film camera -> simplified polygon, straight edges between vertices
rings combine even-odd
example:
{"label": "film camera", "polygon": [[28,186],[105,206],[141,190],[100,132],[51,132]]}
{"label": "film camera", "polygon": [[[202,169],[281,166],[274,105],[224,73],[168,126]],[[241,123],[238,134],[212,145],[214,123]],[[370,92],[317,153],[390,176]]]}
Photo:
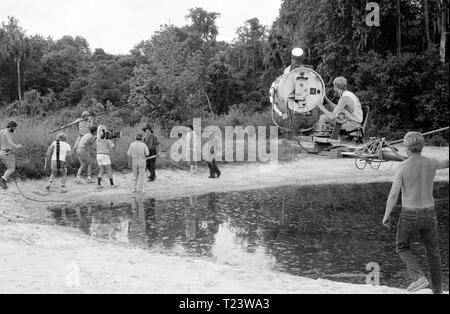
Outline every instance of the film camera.
{"label": "film camera", "polygon": [[121,133],[120,131],[116,131],[112,130],[110,131],[106,131],[106,139],[112,140],[116,139],[120,139],[122,134]]}
{"label": "film camera", "polygon": [[121,133],[120,131],[110,130],[102,129],[101,132],[101,139],[105,139],[109,140],[120,139],[122,134]]}

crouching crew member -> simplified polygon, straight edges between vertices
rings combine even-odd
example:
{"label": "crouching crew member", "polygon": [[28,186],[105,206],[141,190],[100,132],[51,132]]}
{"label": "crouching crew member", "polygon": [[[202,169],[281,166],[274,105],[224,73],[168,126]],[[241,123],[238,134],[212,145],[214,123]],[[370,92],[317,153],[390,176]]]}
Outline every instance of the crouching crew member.
{"label": "crouching crew member", "polygon": [[99,166],[98,183],[97,188],[102,190],[103,186],[102,187],[101,183],[103,175],[106,171],[110,182],[111,187],[117,187],[118,185],[114,183],[113,177],[113,173],[110,156],[110,150],[114,148],[114,144],[112,140],[107,139],[107,130],[105,126],[99,125],[97,132],[97,162]]}
{"label": "crouching crew member", "polygon": [[62,177],[61,182],[61,193],[67,193],[66,185],[67,179],[67,168],[66,159],[67,155],[71,152],[71,148],[67,141],[67,134],[62,133],[57,136],[56,142],[55,140],[48,148],[45,160],[44,170],[47,170],[48,160],[51,155],[51,175],[48,183],[46,187],[47,190],[50,190],[52,184],[59,171]]}
{"label": "crouching crew member", "polygon": [[139,133],[136,137],[136,141],[130,144],[127,154],[129,158],[129,165],[132,169],[134,177],[134,183],[132,191],[133,193],[137,192],[142,194],[145,192],[144,189],[146,166],[147,157],[149,156],[149,150],[147,146],[143,141],[143,135]]}
{"label": "crouching crew member", "polygon": [[343,77],[338,77],[333,81],[335,97],[340,97],[337,106],[325,96],[325,101],[333,108],[332,113],[326,109],[321,101],[317,105],[324,114],[320,116],[318,124],[323,125],[327,123],[335,125],[337,116],[342,112],[344,112],[348,120],[342,126],[342,130],[351,131],[358,129],[361,125],[363,121],[363,113],[361,104],[357,96],[353,93],[347,90],[347,80]]}
{"label": "crouching crew member", "polygon": [[92,176],[92,168],[95,161],[94,156],[94,149],[95,151],[94,145],[97,139],[96,135],[97,128],[94,126],[92,126],[89,133],[84,135],[81,139],[78,145],[76,152],[78,158],[80,163],[80,167],[78,171],[77,176],[76,182],[81,184],[81,176],[83,171],[87,168],[87,174],[88,176],[87,183],[93,183]]}
{"label": "crouching crew member", "polygon": [[7,124],[7,128],[0,131],[0,161],[8,168],[0,180],[0,186],[4,189],[8,189],[7,182],[10,176],[15,172],[16,167],[16,161],[14,156],[12,150],[21,148],[22,146],[13,142],[12,136],[15,131],[17,127],[17,123],[14,121],[12,121]]}
{"label": "crouching crew member", "polygon": [[143,130],[145,134],[143,142],[148,146],[149,152],[151,158],[148,158],[147,161],[146,167],[150,174],[149,177],[149,181],[155,181],[156,177],[156,159],[158,152],[159,145],[159,141],[155,134],[153,132],[152,128],[150,124],[146,124]]}

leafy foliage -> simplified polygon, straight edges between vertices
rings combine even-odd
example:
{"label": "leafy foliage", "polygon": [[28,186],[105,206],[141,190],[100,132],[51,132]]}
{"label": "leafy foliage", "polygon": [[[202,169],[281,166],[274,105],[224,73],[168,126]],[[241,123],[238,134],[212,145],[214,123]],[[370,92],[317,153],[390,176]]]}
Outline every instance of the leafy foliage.
{"label": "leafy foliage", "polygon": [[[28,36],[20,27],[17,19],[11,18],[0,27],[0,108],[9,115],[50,115],[55,111],[65,112],[69,108],[105,109],[129,103],[131,109],[115,113],[112,117],[132,126],[142,120],[157,121],[167,129],[176,124],[185,123],[195,117],[203,117],[220,124],[225,121],[230,123],[259,121],[270,125],[270,119],[265,119],[270,109],[268,90],[272,82],[290,64],[291,48],[301,46],[306,52],[306,62],[320,73],[329,87],[336,76],[345,76],[349,81],[351,90],[356,93],[364,104],[372,108],[371,135],[381,135],[414,129],[424,131],[448,125],[448,56],[444,54],[449,45],[442,40],[448,32],[448,20],[444,19],[447,1],[429,1],[429,10],[425,13],[422,1],[401,1],[380,0],[380,27],[368,27],[365,22],[367,4],[358,0],[283,0],[276,21],[270,26],[262,25],[257,17],[247,20],[237,30],[235,39],[230,43],[217,41],[219,30],[216,23],[221,14],[194,7],[187,12],[188,24],[183,26],[164,25],[148,39],[141,40],[127,55],[112,55],[99,48],[92,52],[85,38],[65,36],[57,40],[36,35]],[[24,101],[18,101],[18,86],[23,86]],[[425,34],[425,15],[429,17],[429,39]],[[16,64],[20,58],[20,71]],[[398,29],[399,16],[402,25]]]}

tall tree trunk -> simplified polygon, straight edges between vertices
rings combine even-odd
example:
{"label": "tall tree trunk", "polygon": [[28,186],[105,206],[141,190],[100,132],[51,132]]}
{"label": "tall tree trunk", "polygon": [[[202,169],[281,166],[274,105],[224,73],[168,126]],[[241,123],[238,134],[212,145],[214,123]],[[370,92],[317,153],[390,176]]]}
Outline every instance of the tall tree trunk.
{"label": "tall tree trunk", "polygon": [[397,0],[397,29],[396,33],[397,45],[397,55],[401,55],[402,43],[402,37],[401,18],[401,13],[400,0]]}
{"label": "tall tree trunk", "polygon": [[428,51],[431,51],[432,49],[432,41],[430,33],[430,27],[429,8],[429,4],[428,0],[424,0],[424,11],[425,27],[426,39],[427,43],[427,47]]}
{"label": "tall tree trunk", "polygon": [[22,103],[21,86],[21,82],[20,67],[20,58],[17,58],[16,63],[17,67],[17,71],[18,85],[17,84],[18,88],[19,103]]}
{"label": "tall tree trunk", "polygon": [[447,33],[448,23],[448,19],[447,21],[448,13],[448,5],[447,0],[443,0],[442,2],[442,6],[441,11],[442,9],[441,16],[441,28],[440,49],[440,61],[445,64],[446,56],[446,47],[447,39],[448,31]]}
{"label": "tall tree trunk", "polygon": [[209,108],[212,114],[214,115],[214,112],[212,106],[210,102],[210,100],[207,93],[206,92],[204,88],[203,87],[203,92],[206,97]]}

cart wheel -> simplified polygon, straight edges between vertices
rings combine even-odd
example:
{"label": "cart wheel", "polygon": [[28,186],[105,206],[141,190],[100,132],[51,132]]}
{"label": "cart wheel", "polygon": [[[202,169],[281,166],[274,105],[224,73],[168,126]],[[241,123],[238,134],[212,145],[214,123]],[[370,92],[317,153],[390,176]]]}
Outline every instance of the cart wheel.
{"label": "cart wheel", "polygon": [[365,168],[367,164],[366,159],[362,158],[356,158],[355,161],[355,166],[360,170],[366,169]]}
{"label": "cart wheel", "polygon": [[380,167],[382,162],[380,161],[378,162],[374,162],[370,163],[370,167],[375,170],[379,170]]}

